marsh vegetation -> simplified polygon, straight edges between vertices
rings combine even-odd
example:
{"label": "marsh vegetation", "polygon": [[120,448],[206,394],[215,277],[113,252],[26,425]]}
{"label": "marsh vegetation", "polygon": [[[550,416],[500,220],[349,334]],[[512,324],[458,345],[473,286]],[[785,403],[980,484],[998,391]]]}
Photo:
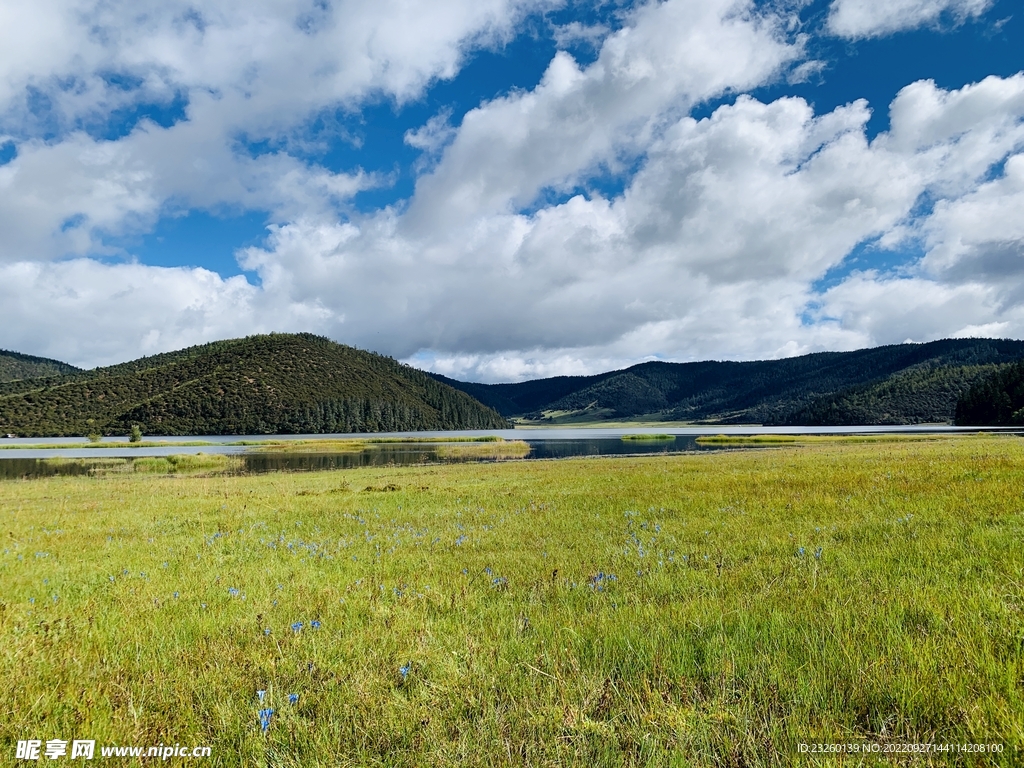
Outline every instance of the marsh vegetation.
{"label": "marsh vegetation", "polygon": [[0,748],[12,751],[18,738],[94,738],[104,743],[212,744],[211,765],[334,766],[667,765],[819,765],[796,751],[797,742],[1000,742],[1005,748],[985,764],[1017,765],[1024,740],[1024,443],[1013,437],[971,436],[881,443],[827,442],[723,453],[493,464],[459,464],[240,477],[120,474],[0,482],[0,508],[8,535],[0,559],[0,675],[6,684]]}

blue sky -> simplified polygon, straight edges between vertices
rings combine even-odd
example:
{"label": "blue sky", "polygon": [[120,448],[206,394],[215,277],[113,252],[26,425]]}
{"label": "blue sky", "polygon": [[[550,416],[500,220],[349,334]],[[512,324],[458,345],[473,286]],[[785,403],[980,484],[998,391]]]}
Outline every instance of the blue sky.
{"label": "blue sky", "polygon": [[269,331],[311,331],[457,377],[495,381],[604,370],[644,360],[754,359],[949,336],[1024,336],[1024,12],[1010,0],[824,0],[771,3],[681,0],[648,3],[499,0],[420,3],[376,2],[132,3],[78,1],[19,9],[0,34],[0,278],[0,346],[92,366],[211,340]]}

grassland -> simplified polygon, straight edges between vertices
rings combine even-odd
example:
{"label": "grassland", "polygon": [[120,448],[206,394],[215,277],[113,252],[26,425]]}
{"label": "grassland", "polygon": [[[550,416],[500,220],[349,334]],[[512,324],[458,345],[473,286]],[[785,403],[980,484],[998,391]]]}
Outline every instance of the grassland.
{"label": "grassland", "polygon": [[[799,742],[1000,742],[1002,754],[937,754],[916,764],[1020,765],[1024,756],[1024,442],[1010,437],[974,436],[914,442],[832,443],[710,454],[370,469],[247,477],[119,475],[0,482],[4,538],[0,564],[0,681],[0,755],[13,756],[17,739],[94,738],[101,744],[209,744],[214,756],[203,765],[318,766],[694,765],[755,766],[838,764],[799,754]],[[273,709],[262,731],[259,710]]]}

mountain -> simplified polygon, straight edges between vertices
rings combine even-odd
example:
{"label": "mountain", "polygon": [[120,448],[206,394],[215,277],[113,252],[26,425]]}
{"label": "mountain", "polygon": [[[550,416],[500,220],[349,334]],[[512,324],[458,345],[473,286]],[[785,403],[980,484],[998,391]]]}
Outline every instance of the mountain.
{"label": "mountain", "polygon": [[135,423],[147,434],[242,434],[364,432],[448,429],[507,428],[507,420],[466,394],[390,358],[344,346],[310,334],[273,334],[207,344],[112,366],[45,378],[0,384],[0,433],[36,436],[99,434],[126,434]]}
{"label": "mountain", "polygon": [[1020,425],[1024,424],[1024,362],[1019,362],[1014,365],[1003,367],[980,379],[961,396],[956,406],[955,423],[962,426],[989,426]]}
{"label": "mountain", "polygon": [[546,423],[634,419],[715,423],[756,423],[770,425],[822,425],[905,424],[952,421],[958,400],[970,386],[1024,356],[1024,340],[948,339],[922,344],[901,344],[848,352],[825,352],[778,360],[744,362],[642,363],[623,370],[582,377],[557,377],[512,384],[464,383],[436,375],[437,379],[472,395],[505,416]]}
{"label": "mountain", "polygon": [[0,350],[0,383],[74,373],[81,370],[73,366],[56,360],[32,356],[5,350]]}

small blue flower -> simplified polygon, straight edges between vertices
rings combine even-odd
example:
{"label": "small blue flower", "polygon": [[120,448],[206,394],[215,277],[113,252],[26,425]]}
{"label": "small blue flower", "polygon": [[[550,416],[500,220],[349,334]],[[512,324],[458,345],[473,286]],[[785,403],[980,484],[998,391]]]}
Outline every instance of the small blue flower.
{"label": "small blue flower", "polygon": [[485,567],[485,572],[488,576],[492,575],[492,571],[490,567]]}
{"label": "small blue flower", "polygon": [[264,629],[264,633],[267,637],[268,636],[271,634],[271,630],[269,627]]}
{"label": "small blue flower", "polygon": [[229,595],[232,596],[236,596],[239,594],[239,590],[233,587],[228,589]]}
{"label": "small blue flower", "polygon": [[259,718],[262,731],[265,732],[269,729],[272,716],[275,710],[269,708],[259,710]]}
{"label": "small blue flower", "polygon": [[822,553],[822,547],[818,546],[815,551],[814,554],[815,559],[819,559],[820,560]]}
{"label": "small blue flower", "polygon": [[264,689],[262,690],[258,690],[257,689],[256,694],[260,703],[262,703],[266,694],[266,690]]}
{"label": "small blue flower", "polygon": [[288,695],[289,704],[293,705],[297,704],[299,698],[298,694],[293,693]]}
{"label": "small blue flower", "polygon": [[28,599],[30,604],[34,604],[35,602],[35,598],[33,597]]}
{"label": "small blue flower", "polygon": [[310,622],[310,625],[312,629],[319,629],[321,626],[321,622],[318,620],[314,620]]}
{"label": "small blue flower", "polygon": [[407,677],[411,670],[411,662],[407,662],[407,663],[398,669],[402,677],[403,681],[405,681]]}
{"label": "small blue flower", "polygon": [[179,598],[179,592],[175,591],[173,594],[173,596],[175,599]]}
{"label": "small blue flower", "polygon": [[797,556],[799,557],[803,557],[805,555],[805,551],[804,547],[800,546],[798,550]]}
{"label": "small blue flower", "polygon": [[296,633],[300,632],[303,626],[303,622],[296,622],[291,625],[291,629]]}

